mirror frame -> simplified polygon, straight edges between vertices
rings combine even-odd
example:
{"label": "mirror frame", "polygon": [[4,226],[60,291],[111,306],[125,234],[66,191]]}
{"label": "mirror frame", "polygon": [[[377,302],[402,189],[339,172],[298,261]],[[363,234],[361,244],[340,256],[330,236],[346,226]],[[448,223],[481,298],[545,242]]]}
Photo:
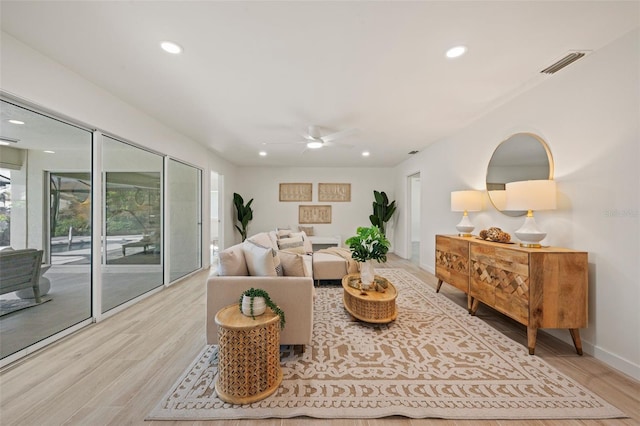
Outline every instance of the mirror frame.
{"label": "mirror frame", "polygon": [[[487,166],[485,177],[485,188],[490,202],[496,210],[505,215],[513,217],[523,216],[528,212],[524,211],[514,211],[500,210],[496,205],[490,194],[488,178],[491,163],[496,153],[503,145],[511,140],[514,136],[523,135],[529,136],[538,141],[544,150],[547,156],[547,160],[549,168],[549,176],[546,178],[552,181],[554,173],[554,166],[553,157],[549,147],[545,140],[536,134],[529,132],[518,132],[512,134],[501,142],[494,150]],[[541,179],[538,177],[533,177],[530,179]]]}

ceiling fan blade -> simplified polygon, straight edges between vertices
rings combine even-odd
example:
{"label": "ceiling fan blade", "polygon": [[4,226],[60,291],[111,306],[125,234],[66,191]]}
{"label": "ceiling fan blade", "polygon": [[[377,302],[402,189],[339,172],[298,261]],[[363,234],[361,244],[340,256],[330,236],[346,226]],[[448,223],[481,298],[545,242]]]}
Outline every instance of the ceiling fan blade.
{"label": "ceiling fan blade", "polygon": [[274,145],[290,145],[305,144],[309,142],[305,141],[298,141],[296,142],[264,142],[261,144],[265,146]]}
{"label": "ceiling fan blade", "polygon": [[346,137],[356,132],[356,128],[350,128],[352,129],[347,129],[323,136],[320,138],[325,142],[330,142],[336,139]]}
{"label": "ceiling fan blade", "polygon": [[325,141],[324,144],[326,146],[333,147],[335,146],[336,147],[353,148],[354,145],[349,144],[340,142],[335,142]]}

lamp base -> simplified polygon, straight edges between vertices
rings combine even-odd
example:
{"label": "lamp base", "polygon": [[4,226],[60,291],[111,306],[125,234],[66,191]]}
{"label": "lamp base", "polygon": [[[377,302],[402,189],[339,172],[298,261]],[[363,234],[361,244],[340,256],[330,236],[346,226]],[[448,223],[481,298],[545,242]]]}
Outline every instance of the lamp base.
{"label": "lamp base", "polygon": [[541,231],[537,226],[533,216],[527,216],[524,223],[522,227],[515,232],[516,237],[520,240],[520,246],[530,248],[538,248],[542,247],[540,243],[546,236],[546,233]]}
{"label": "lamp base", "polygon": [[470,237],[472,236],[471,232],[473,231],[475,227],[471,222],[468,216],[468,215],[465,214],[460,222],[456,225],[456,229],[459,231],[458,236],[465,237]]}

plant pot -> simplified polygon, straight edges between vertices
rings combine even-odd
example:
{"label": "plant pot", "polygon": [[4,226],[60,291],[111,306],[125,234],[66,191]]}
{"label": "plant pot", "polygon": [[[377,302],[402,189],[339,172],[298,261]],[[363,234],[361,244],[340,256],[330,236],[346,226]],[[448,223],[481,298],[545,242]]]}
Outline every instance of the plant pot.
{"label": "plant pot", "polygon": [[[254,317],[261,315],[265,312],[266,308],[266,300],[262,297],[257,297],[243,296],[242,305],[242,313],[246,316]],[[253,305],[253,312],[252,309],[252,303]]]}
{"label": "plant pot", "polygon": [[361,262],[360,267],[360,277],[362,284],[363,290],[368,290],[373,283],[374,279],[374,265],[373,260],[369,260],[365,262]]}

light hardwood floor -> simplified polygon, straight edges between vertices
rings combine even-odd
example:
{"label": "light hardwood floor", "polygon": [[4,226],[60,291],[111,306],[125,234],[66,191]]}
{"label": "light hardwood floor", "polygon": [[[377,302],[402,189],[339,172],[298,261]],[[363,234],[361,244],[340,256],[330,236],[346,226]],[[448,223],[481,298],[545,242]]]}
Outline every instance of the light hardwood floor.
{"label": "light hardwood floor", "polygon": [[[610,368],[588,355],[578,356],[570,345],[544,333],[539,333],[536,354],[566,374],[618,407],[631,417],[626,419],[547,421],[474,421],[391,418],[368,420],[269,419],[265,420],[203,422],[144,422],[144,417],[159,400],[205,345],[205,280],[209,271],[203,271],[173,286],[98,324],[93,325],[4,369],[0,374],[0,425],[148,425],[277,425],[288,426],[302,424],[341,426],[438,425],[586,425],[640,425],[640,383]],[[482,305],[477,315],[521,344],[526,344],[526,330],[520,325]],[[435,288],[436,278],[409,262],[392,255],[385,266],[393,268],[404,268]],[[441,291],[462,306],[466,306],[466,299],[462,293],[445,284]]]}

